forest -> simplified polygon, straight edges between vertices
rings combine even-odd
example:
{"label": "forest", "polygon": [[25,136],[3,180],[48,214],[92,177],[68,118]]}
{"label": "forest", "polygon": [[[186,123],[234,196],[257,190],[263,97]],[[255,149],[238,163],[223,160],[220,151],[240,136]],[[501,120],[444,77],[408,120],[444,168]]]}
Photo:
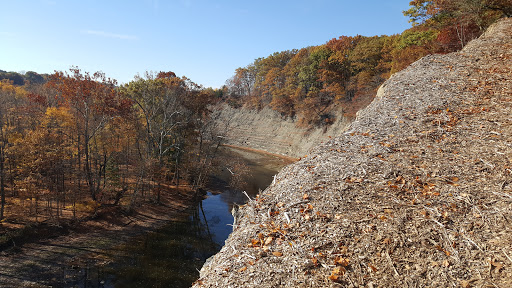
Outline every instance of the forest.
{"label": "forest", "polygon": [[309,127],[328,125],[338,117],[354,117],[357,111],[371,102],[379,85],[389,77],[425,55],[456,51],[481,34],[488,26],[501,17],[512,16],[512,6],[509,0],[413,0],[405,14],[411,21],[412,27],[400,34],[388,36],[341,36],[322,45],[277,52],[238,69],[221,89],[206,88],[172,72],[146,73],[123,85],[99,72],[91,74],[74,67],[68,71],[42,75],[32,71],[23,73],[0,71],[0,221],[22,214],[37,222],[43,219],[57,219],[67,212],[73,217],[82,212],[95,212],[101,205],[121,205],[131,210],[145,201],[159,202],[167,192],[185,185],[191,194],[205,185],[218,160],[217,154],[226,127],[213,120],[214,103],[224,102],[235,107],[263,108],[268,107],[297,120],[298,125]]}
{"label": "forest", "polygon": [[[137,77],[130,83],[120,86],[113,80],[98,72],[91,75],[75,67],[68,72],[56,72],[51,75],[39,76],[45,79],[44,84],[23,80],[24,85],[15,85],[12,80],[3,79],[0,83],[0,194],[1,200],[0,219],[4,219],[6,215],[29,215],[35,219],[57,219],[66,211],[75,217],[77,212],[93,212],[101,205],[119,205],[122,201],[129,210],[148,199],[159,204],[162,194],[170,189],[170,182],[177,188],[183,183],[193,192],[202,187],[211,171],[215,153],[220,144],[220,130],[212,120],[209,108],[215,101],[213,90],[202,88],[185,77],[178,77],[172,72],[146,73],[144,77]],[[6,207],[11,207],[15,211],[6,211]]]}
{"label": "forest", "polygon": [[491,24],[500,18],[512,16],[512,4],[507,0],[416,0],[410,2],[410,9],[404,12],[412,24],[411,28],[400,34],[388,36],[343,36],[333,39],[322,45],[273,53],[266,57],[259,58],[249,65],[236,69],[234,76],[227,81],[223,91],[225,101],[235,107],[243,106],[258,109],[268,107],[277,111],[283,115],[297,120],[297,124],[307,128],[332,123],[338,115],[342,114],[346,117],[354,117],[356,112],[367,105],[372,101],[378,87],[393,74],[403,69],[413,62],[426,55],[436,53],[448,53],[462,49],[468,42],[477,37]]}

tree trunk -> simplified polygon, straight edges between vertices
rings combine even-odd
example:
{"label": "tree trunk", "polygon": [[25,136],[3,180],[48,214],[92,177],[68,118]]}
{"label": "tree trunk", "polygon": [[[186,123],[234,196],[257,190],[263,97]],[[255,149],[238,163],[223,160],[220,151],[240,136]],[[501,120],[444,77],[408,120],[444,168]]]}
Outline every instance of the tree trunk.
{"label": "tree trunk", "polygon": [[89,146],[89,135],[85,134],[87,135],[84,135],[84,148],[83,146],[85,158],[85,163],[86,177],[87,183],[92,200],[96,201],[96,191],[94,183],[93,175],[92,175],[90,155]]}
{"label": "tree trunk", "polygon": [[4,217],[5,201],[5,184],[4,180],[5,176],[4,169],[4,149],[1,145],[0,148],[0,219],[1,221]]}

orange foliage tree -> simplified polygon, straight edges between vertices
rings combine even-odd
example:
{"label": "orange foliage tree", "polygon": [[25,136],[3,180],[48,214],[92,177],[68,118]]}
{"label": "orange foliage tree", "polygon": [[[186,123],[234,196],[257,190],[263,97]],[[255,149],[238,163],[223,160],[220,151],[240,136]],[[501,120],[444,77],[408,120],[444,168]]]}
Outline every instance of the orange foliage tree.
{"label": "orange foliage tree", "polygon": [[84,155],[84,163],[79,164],[83,169],[85,173],[85,179],[91,198],[95,200],[100,188],[102,174],[107,164],[107,158],[106,151],[99,151],[97,144],[97,137],[106,126],[116,117],[129,113],[132,105],[131,101],[125,98],[121,98],[116,89],[116,81],[106,77],[103,73],[97,72],[92,75],[88,73],[83,73],[79,68],[72,68],[69,73],[57,72],[51,76],[48,85],[59,92],[58,99],[59,104],[68,108],[73,117],[77,136],[76,140],[78,153],[78,159],[81,160],[81,155]]}

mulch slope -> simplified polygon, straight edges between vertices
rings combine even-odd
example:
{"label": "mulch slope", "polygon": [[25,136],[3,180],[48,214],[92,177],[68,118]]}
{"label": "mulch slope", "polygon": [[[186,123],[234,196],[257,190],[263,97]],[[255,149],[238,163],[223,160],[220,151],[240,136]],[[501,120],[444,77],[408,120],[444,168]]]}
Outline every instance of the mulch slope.
{"label": "mulch slope", "polygon": [[482,36],[457,53],[425,57],[389,79],[380,89],[374,102],[362,111],[344,134],[315,149],[310,155],[284,169],[276,177],[275,182],[256,199],[240,209],[235,229],[220,252],[204,266],[194,287],[506,287],[512,287],[512,133],[512,19],[504,19],[494,25]]}

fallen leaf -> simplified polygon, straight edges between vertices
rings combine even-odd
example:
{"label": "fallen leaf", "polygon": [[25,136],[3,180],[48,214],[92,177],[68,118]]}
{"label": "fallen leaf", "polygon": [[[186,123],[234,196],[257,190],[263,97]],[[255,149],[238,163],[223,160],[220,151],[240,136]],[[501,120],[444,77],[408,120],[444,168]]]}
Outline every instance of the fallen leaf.
{"label": "fallen leaf", "polygon": [[276,251],[272,252],[273,255],[279,257],[280,257],[284,254],[283,253]]}
{"label": "fallen leaf", "polygon": [[335,264],[340,265],[343,267],[347,267],[348,266],[350,261],[348,260],[350,259],[340,257],[336,257],[335,262]]}
{"label": "fallen leaf", "polygon": [[267,237],[265,241],[264,245],[267,246],[272,242],[274,238],[272,237]]}
{"label": "fallen leaf", "polygon": [[444,267],[449,267],[450,265],[449,261],[448,260],[444,260],[442,264]]}
{"label": "fallen leaf", "polygon": [[238,270],[238,272],[242,272],[248,269],[247,268],[245,265],[243,268],[242,266],[242,268]]}
{"label": "fallen leaf", "polygon": [[346,271],[346,269],[342,267],[335,267],[332,272],[330,276],[329,277],[330,280],[334,282],[339,282],[341,277],[342,276],[343,276]]}
{"label": "fallen leaf", "polygon": [[340,277],[337,275],[332,274],[329,276],[329,280],[330,280],[334,282],[338,282]]}
{"label": "fallen leaf", "polygon": [[462,280],[461,279],[460,284],[462,288],[470,288],[471,286],[470,287],[470,282],[467,280]]}

